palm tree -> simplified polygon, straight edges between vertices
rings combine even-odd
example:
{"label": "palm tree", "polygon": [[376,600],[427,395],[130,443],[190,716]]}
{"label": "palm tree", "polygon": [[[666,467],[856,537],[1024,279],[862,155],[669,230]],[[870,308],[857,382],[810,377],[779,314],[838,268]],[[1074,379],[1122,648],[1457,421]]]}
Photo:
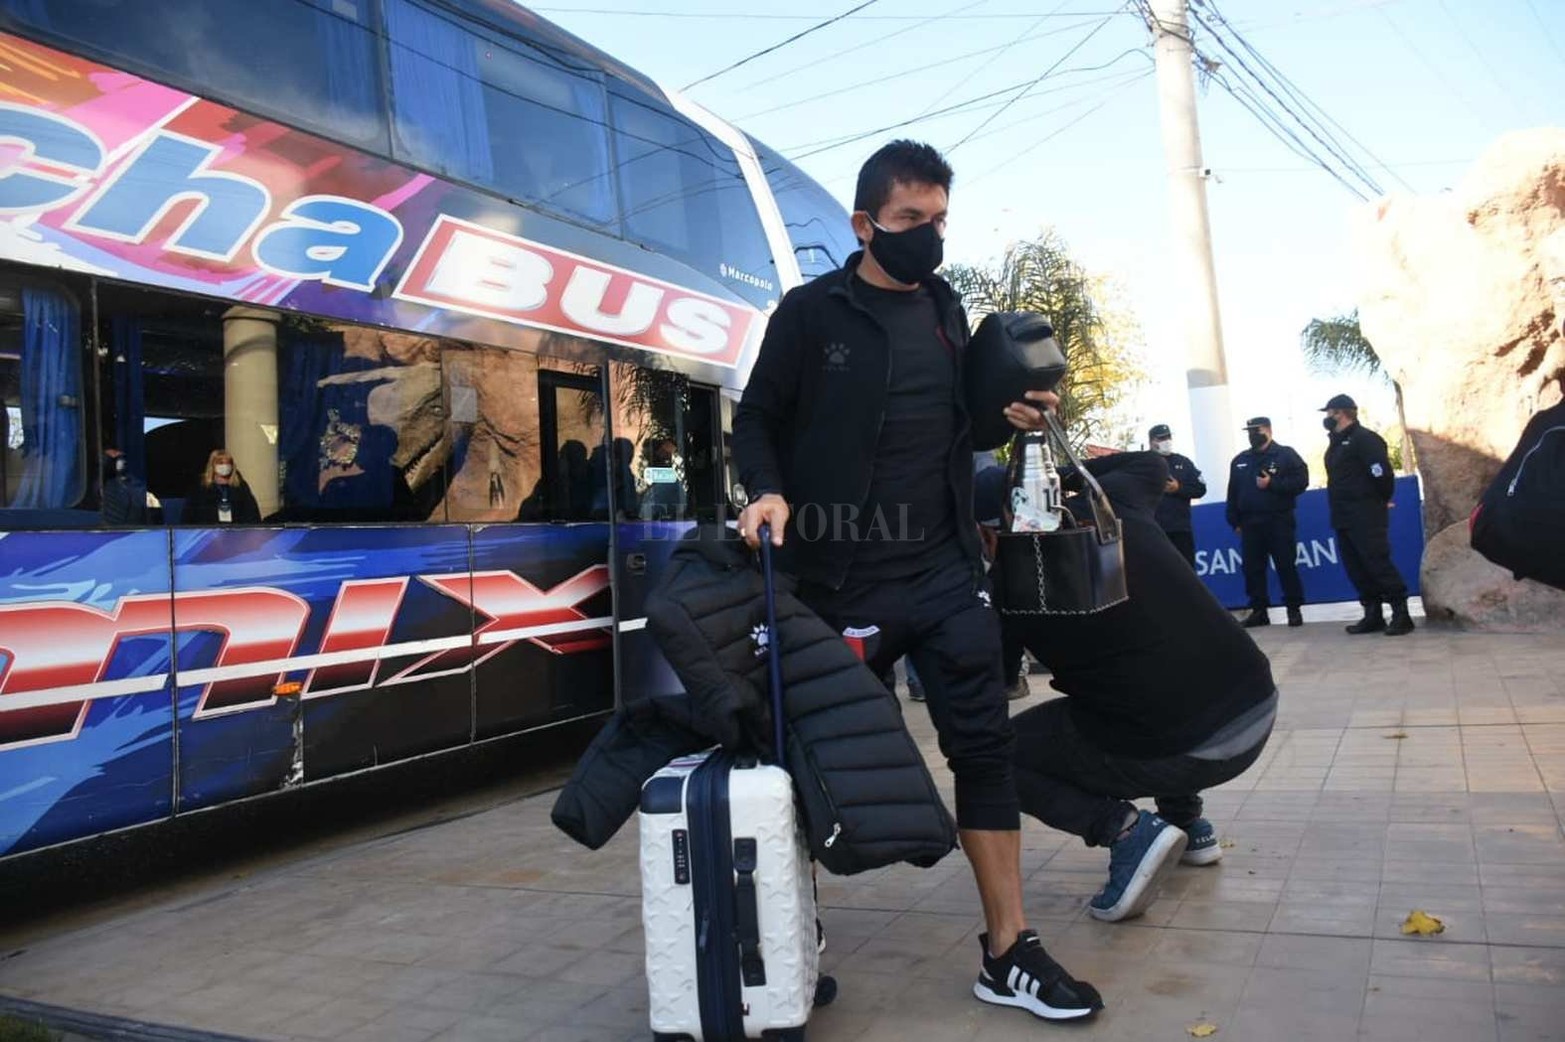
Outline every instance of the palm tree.
{"label": "palm tree", "polygon": [[1306,364],[1314,372],[1321,375],[1364,375],[1381,379],[1393,387],[1402,441],[1402,461],[1408,471],[1414,470],[1413,448],[1405,417],[1403,394],[1399,383],[1391,377],[1372,345],[1363,334],[1357,309],[1350,313],[1323,319],[1312,319],[1301,332],[1301,346]]}
{"label": "palm tree", "polygon": [[1105,286],[1080,267],[1056,233],[1049,232],[1033,240],[1011,245],[997,262],[989,265],[951,265],[942,273],[962,298],[974,323],[991,312],[1033,311],[1049,318],[1070,370],[1058,389],[1061,399],[1059,416],[1078,448],[1095,439],[1112,440],[1117,433],[1114,412],[1130,388],[1144,376],[1128,345],[1136,336],[1130,316],[1104,304]]}

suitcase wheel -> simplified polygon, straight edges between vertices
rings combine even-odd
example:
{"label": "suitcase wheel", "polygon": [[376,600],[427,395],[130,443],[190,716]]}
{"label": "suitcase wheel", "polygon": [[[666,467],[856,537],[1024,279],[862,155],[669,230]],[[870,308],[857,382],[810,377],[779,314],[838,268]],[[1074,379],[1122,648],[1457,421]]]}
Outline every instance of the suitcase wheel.
{"label": "suitcase wheel", "polygon": [[827,975],[823,975],[818,978],[813,1004],[814,1007],[818,1008],[830,1005],[838,995],[838,985],[834,977]]}

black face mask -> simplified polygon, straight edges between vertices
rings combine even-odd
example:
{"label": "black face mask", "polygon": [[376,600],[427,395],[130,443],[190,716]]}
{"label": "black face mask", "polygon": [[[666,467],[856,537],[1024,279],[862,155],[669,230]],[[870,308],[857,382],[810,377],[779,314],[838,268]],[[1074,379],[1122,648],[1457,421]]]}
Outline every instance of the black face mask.
{"label": "black face mask", "polygon": [[1331,433],[1335,433],[1337,429],[1337,423],[1335,419],[1329,416],[1328,416],[1323,419],[1323,425],[1326,430]]}
{"label": "black face mask", "polygon": [[1249,433],[1249,442],[1252,448],[1258,450],[1262,449],[1267,443],[1267,436],[1260,432],[1251,430]]}
{"label": "black face mask", "polygon": [[877,232],[868,244],[868,250],[886,274],[898,282],[907,285],[919,284],[931,276],[943,261],[943,240],[931,221],[900,232],[888,231],[871,220]]}

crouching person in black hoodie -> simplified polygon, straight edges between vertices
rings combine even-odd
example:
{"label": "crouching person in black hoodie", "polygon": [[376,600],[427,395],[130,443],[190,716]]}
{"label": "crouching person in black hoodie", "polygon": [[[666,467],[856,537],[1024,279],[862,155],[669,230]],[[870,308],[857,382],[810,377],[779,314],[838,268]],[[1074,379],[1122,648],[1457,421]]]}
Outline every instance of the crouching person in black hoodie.
{"label": "crouching person in black hoodie", "polygon": [[[1065,695],[1014,717],[1016,779],[1023,812],[1110,852],[1110,879],[1088,908],[1097,919],[1114,922],[1141,914],[1154,897],[1157,876],[1176,862],[1209,866],[1222,858],[1217,832],[1203,816],[1201,791],[1233,779],[1257,761],[1270,735],[1279,701],[1267,658],[1194,573],[1154,518],[1169,473],[1164,460],[1155,453],[1137,451],[1088,461],[1122,523],[1128,600],[1096,614],[1076,616],[1005,616],[1006,625],[1053,674],[1053,686]],[[1092,519],[1084,495],[1067,497],[1079,519]],[[1155,798],[1158,814],[1136,809],[1130,799]],[[1004,482],[980,481],[979,495],[1002,488]]]}

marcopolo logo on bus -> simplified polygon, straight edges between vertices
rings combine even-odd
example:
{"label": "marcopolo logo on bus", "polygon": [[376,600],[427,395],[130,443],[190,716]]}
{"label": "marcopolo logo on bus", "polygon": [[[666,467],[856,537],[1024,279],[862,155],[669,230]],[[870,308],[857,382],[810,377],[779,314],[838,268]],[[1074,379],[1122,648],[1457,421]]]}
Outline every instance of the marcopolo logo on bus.
{"label": "marcopolo logo on bus", "polygon": [[[734,367],[759,324],[753,308],[441,212],[448,207],[515,226],[525,212],[471,190],[123,73],[0,34],[5,45],[71,75],[35,85],[46,94],[33,102],[0,101],[0,257],[71,268],[253,303],[507,343],[515,327],[541,328]],[[408,238],[412,228],[426,229],[421,240]]]}

